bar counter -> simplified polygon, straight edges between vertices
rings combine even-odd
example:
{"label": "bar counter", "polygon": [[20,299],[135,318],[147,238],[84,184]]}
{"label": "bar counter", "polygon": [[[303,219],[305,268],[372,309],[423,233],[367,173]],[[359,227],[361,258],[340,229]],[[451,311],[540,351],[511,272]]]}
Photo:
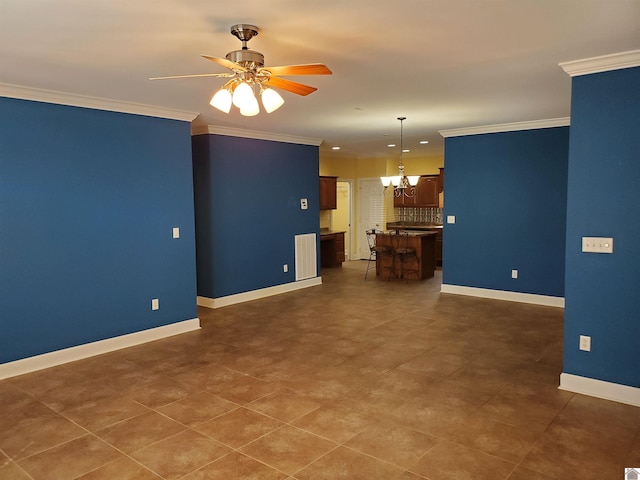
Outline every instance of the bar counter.
{"label": "bar counter", "polygon": [[[401,278],[408,280],[420,280],[433,277],[436,266],[436,231],[414,231],[401,233],[395,230],[376,234],[376,246],[381,247],[386,247],[386,252],[377,254],[376,269],[376,276],[387,281],[390,277]],[[394,254],[396,247],[411,248],[415,250],[415,256],[405,256],[405,263],[401,261],[400,255]]]}

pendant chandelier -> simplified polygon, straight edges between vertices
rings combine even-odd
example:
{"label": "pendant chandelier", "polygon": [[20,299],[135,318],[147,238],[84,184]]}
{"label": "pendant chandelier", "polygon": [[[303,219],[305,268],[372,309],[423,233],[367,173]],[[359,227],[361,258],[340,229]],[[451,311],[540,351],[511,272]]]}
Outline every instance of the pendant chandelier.
{"label": "pendant chandelier", "polygon": [[[380,177],[385,193],[392,191],[394,196],[397,197],[405,196],[410,198],[416,195],[415,187],[419,180],[420,176],[407,176],[404,174],[403,155],[403,123],[406,117],[397,117],[401,124],[400,131],[400,153],[399,172],[397,176],[384,177]],[[388,189],[389,186],[393,186],[393,190]]]}

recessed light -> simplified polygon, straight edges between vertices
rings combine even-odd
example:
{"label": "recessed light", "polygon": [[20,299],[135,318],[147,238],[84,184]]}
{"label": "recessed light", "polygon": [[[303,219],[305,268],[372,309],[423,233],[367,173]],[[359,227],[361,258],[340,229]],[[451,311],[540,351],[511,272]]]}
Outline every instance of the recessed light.
{"label": "recessed light", "polygon": [[402,151],[403,153],[407,153],[411,151],[408,149],[403,149]]}
{"label": "recessed light", "polygon": [[339,146],[334,146],[333,145],[332,150],[340,150],[341,147]]}
{"label": "recessed light", "polygon": [[389,144],[386,146],[391,148],[396,147],[396,144]]}
{"label": "recessed light", "polygon": [[430,142],[427,140],[423,140],[418,143],[422,144],[427,144]]}

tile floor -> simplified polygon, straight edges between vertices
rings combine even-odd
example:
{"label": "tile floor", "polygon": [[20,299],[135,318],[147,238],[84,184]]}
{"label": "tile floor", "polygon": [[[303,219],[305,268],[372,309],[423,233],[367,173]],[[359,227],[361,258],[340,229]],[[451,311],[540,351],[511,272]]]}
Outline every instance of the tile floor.
{"label": "tile floor", "polygon": [[478,480],[622,479],[624,466],[640,466],[640,409],[557,390],[562,361],[562,309],[439,294],[441,276],[417,283],[363,279],[365,261],[323,271],[324,285],[217,310],[201,309],[202,330],[0,382],[0,479],[5,480],[262,479],[317,480],[321,479]]}

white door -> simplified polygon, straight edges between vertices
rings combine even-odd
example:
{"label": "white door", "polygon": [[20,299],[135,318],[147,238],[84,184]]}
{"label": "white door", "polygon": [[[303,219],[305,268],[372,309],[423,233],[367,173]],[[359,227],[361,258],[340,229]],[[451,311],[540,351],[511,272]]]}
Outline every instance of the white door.
{"label": "white door", "polygon": [[351,185],[350,181],[346,181],[338,180],[337,185],[337,208],[332,211],[332,230],[339,231],[345,231],[345,237],[344,241],[345,247],[345,258],[348,260],[353,260],[353,256],[351,250]]}
{"label": "white door", "polygon": [[360,259],[368,259],[370,254],[365,231],[374,228],[380,230],[385,229],[384,220],[384,201],[383,188],[379,178],[373,178],[371,179],[358,179],[358,227],[357,231],[358,247],[358,254]]}

